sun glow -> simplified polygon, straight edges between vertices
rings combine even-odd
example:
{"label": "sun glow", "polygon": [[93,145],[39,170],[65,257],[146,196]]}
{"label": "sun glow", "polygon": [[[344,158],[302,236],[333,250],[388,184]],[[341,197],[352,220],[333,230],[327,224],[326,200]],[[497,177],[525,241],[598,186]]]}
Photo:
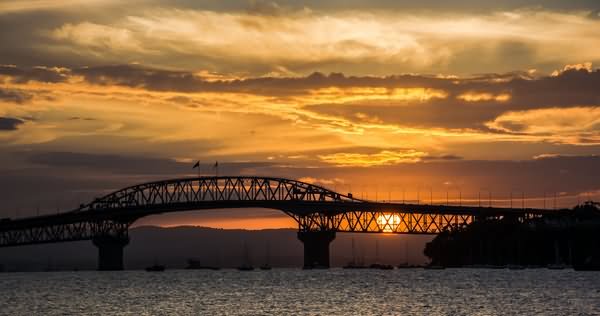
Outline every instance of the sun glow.
{"label": "sun glow", "polygon": [[386,232],[393,232],[397,230],[399,226],[401,221],[400,216],[396,214],[382,213],[377,218],[377,224],[381,231]]}

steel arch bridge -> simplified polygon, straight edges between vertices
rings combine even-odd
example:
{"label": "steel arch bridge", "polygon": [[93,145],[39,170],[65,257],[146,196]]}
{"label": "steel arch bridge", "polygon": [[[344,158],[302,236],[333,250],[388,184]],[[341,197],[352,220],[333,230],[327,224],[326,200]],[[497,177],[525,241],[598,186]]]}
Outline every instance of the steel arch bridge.
{"label": "steel arch bridge", "polygon": [[139,218],[150,215],[172,212],[211,209],[240,208],[266,208],[280,210],[298,222],[298,237],[304,243],[305,266],[329,265],[329,244],[335,237],[336,232],[386,233],[407,234],[434,234],[466,225],[480,218],[511,216],[522,218],[537,216],[553,211],[534,209],[519,209],[391,203],[383,203],[357,199],[350,194],[341,194],[313,184],[282,178],[238,176],[222,176],[173,179],[139,184],[116,191],[66,213],[13,220],[7,219],[0,220],[0,247],[82,240],[92,240],[99,249],[99,270],[122,269],[122,250],[129,240],[128,229]]}

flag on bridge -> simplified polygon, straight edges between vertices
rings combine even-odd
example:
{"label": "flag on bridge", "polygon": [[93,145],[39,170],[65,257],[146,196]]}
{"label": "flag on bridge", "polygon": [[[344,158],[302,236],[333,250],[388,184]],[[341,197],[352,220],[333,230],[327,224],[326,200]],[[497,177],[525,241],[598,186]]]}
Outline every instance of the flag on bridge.
{"label": "flag on bridge", "polygon": [[193,169],[198,168],[199,168],[199,163],[201,162],[197,161],[193,166]]}

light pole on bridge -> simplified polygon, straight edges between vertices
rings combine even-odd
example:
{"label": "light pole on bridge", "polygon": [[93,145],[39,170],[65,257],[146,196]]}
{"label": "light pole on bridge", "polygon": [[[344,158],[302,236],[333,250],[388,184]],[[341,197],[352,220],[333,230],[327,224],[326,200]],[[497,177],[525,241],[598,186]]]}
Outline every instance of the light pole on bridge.
{"label": "light pole on bridge", "polygon": [[492,197],[491,190],[487,188],[480,188],[478,198],[479,207],[481,207],[481,191],[487,191],[488,193],[488,207],[490,207],[492,206],[491,201],[492,201]]}

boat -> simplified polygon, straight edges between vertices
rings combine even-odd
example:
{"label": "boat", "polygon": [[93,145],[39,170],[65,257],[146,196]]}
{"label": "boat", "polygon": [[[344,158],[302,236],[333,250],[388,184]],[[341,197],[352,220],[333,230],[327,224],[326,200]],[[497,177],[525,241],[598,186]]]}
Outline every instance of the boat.
{"label": "boat", "polygon": [[430,264],[423,266],[423,269],[432,270],[442,270],[446,268],[445,266],[434,264]]}
{"label": "boat", "polygon": [[522,265],[514,264],[508,264],[507,267],[509,270],[524,270],[526,267]]}
{"label": "boat", "polygon": [[307,270],[320,269],[328,269],[329,267],[324,265],[314,264],[315,265],[303,266],[303,270]]}
{"label": "boat", "polygon": [[374,263],[369,266],[370,269],[390,270],[393,270],[394,268],[393,266],[388,264],[384,264]]}
{"label": "boat", "polygon": [[490,269],[504,269],[508,267],[504,265],[500,265],[488,264],[490,265],[485,265],[485,268]]}
{"label": "boat", "polygon": [[259,267],[261,271],[262,270],[271,270],[272,268],[269,264],[266,264],[262,265]]}
{"label": "boat", "polygon": [[553,264],[549,264],[545,267],[548,269],[553,270],[562,270],[566,268],[566,265],[565,265],[561,263],[557,263]]}
{"label": "boat", "polygon": [[237,270],[242,271],[253,271],[254,269],[254,267],[250,265],[242,265],[237,267]]}
{"label": "boat", "polygon": [[244,261],[242,265],[237,267],[237,270],[242,271],[253,271],[254,269],[250,262],[248,246],[247,245],[245,241],[244,244],[244,248],[243,246],[244,252]]}
{"label": "boat", "polygon": [[398,265],[397,264],[396,268],[401,269],[409,269],[420,268],[424,268],[424,265],[414,264],[402,263]]}
{"label": "boat", "polygon": [[150,272],[161,272],[165,271],[165,267],[166,266],[162,265],[155,264],[151,266],[145,268],[145,271]]}
{"label": "boat", "polygon": [[363,269],[367,268],[367,267],[361,264],[357,263],[356,255],[355,242],[354,238],[352,238],[352,261],[351,261],[342,268],[345,269]]}
{"label": "boat", "polygon": [[375,263],[369,265],[370,270],[371,269],[389,270],[393,270],[394,267],[392,265],[384,264],[379,263],[379,247],[377,239],[375,242]]}
{"label": "boat", "polygon": [[185,268],[185,269],[192,270],[220,270],[220,268],[215,266],[208,266],[202,265],[200,261],[198,260],[192,259],[188,259],[188,264]]}
{"label": "boat", "polygon": [[264,264],[259,267],[261,271],[262,270],[271,270],[272,268],[270,264],[269,265],[270,259],[270,249],[268,241],[266,245],[265,256],[265,264]]}

